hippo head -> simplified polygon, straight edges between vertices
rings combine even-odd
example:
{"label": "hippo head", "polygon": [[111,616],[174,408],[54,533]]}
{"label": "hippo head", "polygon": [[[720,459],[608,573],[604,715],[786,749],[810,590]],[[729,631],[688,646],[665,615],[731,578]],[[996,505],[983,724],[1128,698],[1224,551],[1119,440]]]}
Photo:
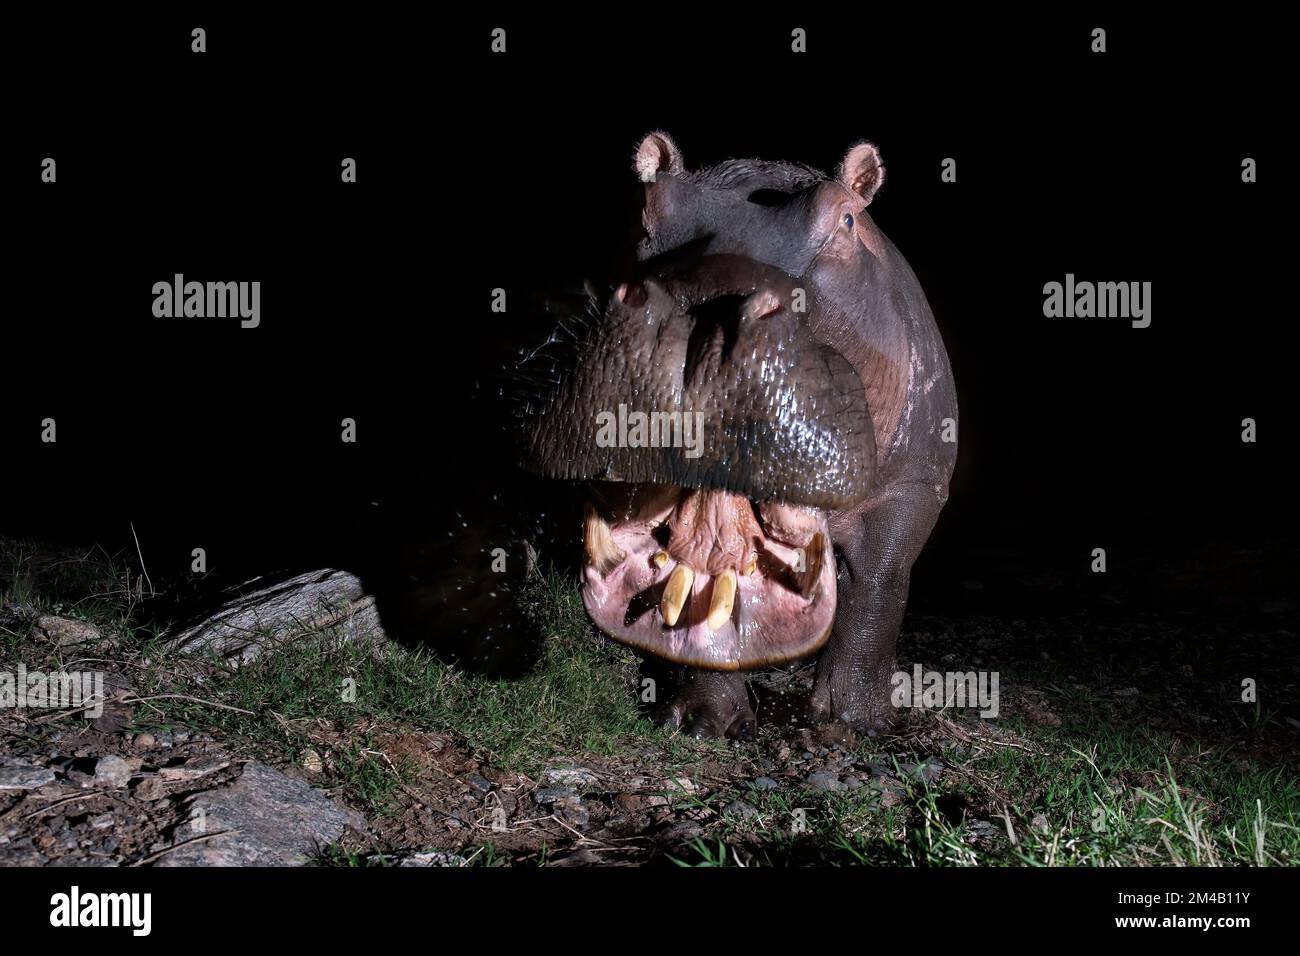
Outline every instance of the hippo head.
{"label": "hippo head", "polygon": [[865,141],[849,147],[833,176],[799,163],[733,159],[699,170],[687,170],[680,149],[665,132],[646,134],[634,154],[634,170],[643,184],[635,254],[644,269],[653,271],[675,267],[703,255],[737,255],[771,265],[796,278],[816,305],[807,314],[810,334],[847,358],[864,381],[879,454],[885,455],[905,431],[900,427],[908,407],[905,392],[914,361],[913,346],[920,342],[927,368],[946,366],[937,337],[921,341],[915,328],[930,311],[908,265],[866,211],[884,182],[885,168],[877,147]]}
{"label": "hippo head", "polygon": [[820,279],[818,294],[834,293],[837,285],[856,295],[867,282],[855,273],[883,257],[884,238],[865,211],[884,180],[884,166],[876,146],[863,142],[849,149],[833,178],[802,164],[756,160],[730,160],[699,171],[686,171],[680,150],[665,132],[648,133],[638,148],[633,163],[644,185],[637,253],[641,261],[687,254],[738,254],[775,266],[792,275]]}
{"label": "hippo head", "polygon": [[546,476],[591,482],[592,498],[585,515],[584,602],[593,621],[612,638],[679,663],[716,670],[743,669],[805,656],[819,648],[829,634],[836,603],[836,571],[826,514],[859,503],[871,490],[876,455],[873,426],[862,381],[845,358],[813,335],[818,306],[791,276],[747,256],[713,255],[658,269],[600,299],[591,295],[581,310],[558,310],[556,334],[523,362],[535,383],[523,408],[523,465]]}

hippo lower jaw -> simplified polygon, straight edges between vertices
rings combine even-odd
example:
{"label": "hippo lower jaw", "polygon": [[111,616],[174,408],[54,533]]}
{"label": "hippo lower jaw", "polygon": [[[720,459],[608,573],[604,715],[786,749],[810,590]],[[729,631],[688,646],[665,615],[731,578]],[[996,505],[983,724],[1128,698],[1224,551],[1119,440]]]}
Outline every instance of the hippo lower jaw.
{"label": "hippo lower jaw", "polygon": [[735,671],[785,662],[817,652],[829,637],[836,606],[835,566],[826,518],[820,511],[769,502],[756,507],[745,497],[715,489],[691,490],[670,485],[621,485],[587,508],[584,531],[588,562],[583,571],[583,599],[589,615],[602,632],[617,641],[680,664],[712,670]]}

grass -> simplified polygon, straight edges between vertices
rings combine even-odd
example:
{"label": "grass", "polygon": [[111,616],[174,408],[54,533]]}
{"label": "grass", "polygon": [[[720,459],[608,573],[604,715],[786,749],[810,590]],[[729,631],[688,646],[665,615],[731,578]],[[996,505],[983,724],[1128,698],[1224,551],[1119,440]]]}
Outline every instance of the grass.
{"label": "grass", "polygon": [[[1226,744],[1212,745],[1153,725],[1159,699],[1118,719],[1093,695],[1036,682],[1062,720],[1059,727],[1040,726],[1009,713],[994,723],[955,723],[928,713],[911,716],[901,737],[863,741],[875,760],[911,762],[938,755],[950,769],[933,785],[899,772],[888,798],[870,786],[843,792],[715,786],[704,795],[677,796],[675,806],[706,821],[705,834],[672,850],[667,857],[682,866],[784,865],[1023,866],[1268,866],[1300,863],[1300,777],[1293,763],[1263,763]],[[662,776],[688,775],[702,761],[755,759],[765,753],[763,742],[735,749],[668,734],[646,721],[636,707],[637,667],[631,653],[594,638],[575,588],[554,571],[531,578],[521,604],[545,637],[539,664],[521,679],[476,676],[422,651],[350,644],[329,633],[291,642],[242,669],[180,658],[150,629],[134,622],[142,588],[124,563],[97,552],[48,560],[30,546],[0,540],[0,603],[24,603],[121,634],[117,652],[134,677],[139,696],[182,692],[202,701],[153,701],[150,719],[161,726],[187,726],[220,736],[226,746],[284,762],[299,761],[316,728],[329,725],[336,735],[328,755],[326,781],[375,814],[392,813],[411,766],[382,754],[382,739],[398,728],[450,733],[496,767],[533,775],[551,759],[631,756]],[[0,626],[0,653],[31,668],[65,663],[48,644],[36,645],[20,630]],[[508,863],[488,842],[475,851],[474,866]],[[739,797],[755,810],[748,817],[723,810]],[[358,859],[339,850],[334,865],[358,865]]]}

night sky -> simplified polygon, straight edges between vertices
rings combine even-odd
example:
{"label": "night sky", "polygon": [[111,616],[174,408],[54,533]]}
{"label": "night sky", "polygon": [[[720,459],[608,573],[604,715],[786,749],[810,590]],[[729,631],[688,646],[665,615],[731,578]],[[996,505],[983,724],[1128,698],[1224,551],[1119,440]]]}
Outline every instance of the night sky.
{"label": "night sky", "polygon": [[[1040,568],[1085,572],[1093,547],[1107,547],[1112,577],[1228,547],[1270,550],[1294,543],[1291,310],[1278,294],[1290,246],[1279,239],[1282,169],[1269,51],[1237,50],[1232,29],[993,18],[935,22],[931,30],[795,17],[810,34],[810,53],[791,56],[788,29],[761,23],[678,21],[666,10],[613,40],[594,23],[511,21],[507,57],[488,53],[488,23],[428,32],[315,23],[248,30],[208,17],[209,54],[189,54],[189,20],[129,28],[85,19],[32,43],[51,65],[47,76],[26,78],[11,121],[4,170],[9,259],[0,428],[6,452],[0,533],[131,550],[133,523],[155,577],[186,572],[192,547],[207,547],[213,569],[235,574],[293,563],[365,563],[390,544],[439,528],[504,519],[517,504],[507,417],[495,397],[500,370],[519,345],[544,333],[530,303],[548,290],[610,280],[636,192],[631,152],[645,131],[668,130],[693,168],[733,156],[793,160],[832,170],[850,144],[868,138],[882,150],[889,176],[869,211],[918,273],[952,358],[960,407],[960,455],[949,502],[931,543],[939,590],[973,575],[999,573],[978,555],[995,552]],[[153,317],[151,286],[177,273],[202,281],[261,281],[262,325]],[[1082,280],[1152,282],[1152,323],[1043,317],[1043,286],[1070,273]],[[1108,52],[1089,53],[1090,29],[1108,26]],[[341,418],[358,420],[359,444],[339,442]],[[488,311],[495,287],[510,294],[506,318]],[[339,182],[341,157],[357,159],[358,183]],[[56,185],[38,179],[43,156],[58,160]],[[43,418],[57,419],[57,445],[39,441]],[[1258,160],[1259,183],[1242,183],[1242,158]],[[957,182],[940,182],[940,163],[956,158]],[[1257,443],[1239,439],[1245,417],[1258,421]],[[101,83],[85,84],[86,63],[98,63]],[[360,53],[339,54],[343,33]]]}

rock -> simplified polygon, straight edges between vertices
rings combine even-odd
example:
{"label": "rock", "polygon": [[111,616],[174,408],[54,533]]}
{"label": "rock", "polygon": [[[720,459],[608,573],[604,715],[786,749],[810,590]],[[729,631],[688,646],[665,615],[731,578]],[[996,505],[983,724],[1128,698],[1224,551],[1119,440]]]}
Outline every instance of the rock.
{"label": "rock", "polygon": [[770,790],[779,789],[780,785],[777,781],[770,777],[766,776],[760,776],[752,781],[752,785],[755,789],[762,790]]}
{"label": "rock", "polygon": [[265,648],[290,639],[332,630],[342,641],[376,643],[387,642],[372,595],[367,595],[359,579],[350,573],[325,568],[273,583],[262,577],[231,590],[229,599],[219,612],[200,623],[169,637],[185,653],[215,653],[238,666],[256,659]]}
{"label": "rock", "polygon": [[33,841],[29,836],[4,845],[0,845],[0,867],[33,867],[44,866],[47,862],[44,856],[35,847]]}
{"label": "rock", "polygon": [[665,779],[663,789],[667,791],[679,793],[692,794],[699,792],[700,788],[691,779],[684,777]]}
{"label": "rock", "polygon": [[115,824],[115,819],[112,813],[105,813],[91,819],[89,822],[91,827],[96,830],[111,829]]}
{"label": "rock", "polygon": [[991,821],[976,819],[967,822],[967,828],[972,837],[982,840],[995,838],[1000,831]]}
{"label": "rock", "polygon": [[401,859],[396,865],[401,868],[428,867],[461,867],[467,865],[464,857],[457,854],[439,850],[431,850],[413,853]]}
{"label": "rock", "polygon": [[600,783],[600,778],[593,772],[583,767],[570,764],[549,766],[543,770],[541,780],[544,785],[563,785],[577,788],[594,787]]}
{"label": "rock", "polygon": [[492,785],[488,780],[479,774],[475,773],[471,773],[465,777],[466,784],[470,786],[472,790],[480,794],[485,794],[491,791]]}
{"label": "rock", "polygon": [[311,774],[319,774],[323,772],[323,761],[319,754],[313,749],[308,748],[302,755],[300,764],[305,771]]}
{"label": "rock", "polygon": [[558,819],[576,829],[583,829],[589,824],[589,812],[579,798],[573,797],[555,801],[552,806],[552,811]]}
{"label": "rock", "polygon": [[[326,847],[341,838],[352,819],[322,792],[257,761],[249,761],[236,781],[226,786],[201,793],[188,800],[191,825],[178,827],[175,836],[177,844],[207,834],[220,834],[182,847],[157,861],[158,866],[294,866],[307,864]],[[202,821],[201,832],[194,832],[196,821]]]}
{"label": "rock", "polygon": [[55,775],[51,769],[21,760],[9,758],[0,758],[0,791],[9,790],[32,790],[54,781]]}
{"label": "rock", "polygon": [[880,805],[886,808],[894,806],[902,802],[902,796],[898,791],[891,789],[886,789],[881,794],[880,801]]}
{"label": "rock", "polygon": [[739,800],[734,800],[724,807],[724,813],[728,816],[737,817],[743,820],[756,816],[758,812],[756,808],[746,802]]}
{"label": "rock", "polygon": [[809,775],[804,782],[805,786],[822,791],[839,791],[847,789],[837,774],[827,771],[818,771]]}
{"label": "rock", "polygon": [[110,754],[99,758],[95,765],[94,778],[94,786],[114,789],[126,786],[133,770],[126,760],[119,756]]}
{"label": "rock", "polygon": [[157,745],[157,740],[151,733],[139,733],[133,740],[132,744],[135,749],[144,750],[151,749]]}
{"label": "rock", "polygon": [[231,762],[231,758],[222,754],[192,759],[180,765],[164,767],[158,771],[159,778],[165,782],[186,781],[193,781],[217,771],[229,767]]}
{"label": "rock", "polygon": [[102,639],[102,634],[99,628],[92,624],[53,615],[42,615],[36,621],[34,627],[37,636],[42,636],[53,641],[60,647],[72,647],[77,645],[99,643]]}
{"label": "rock", "polygon": [[144,801],[155,801],[166,797],[166,790],[163,781],[153,774],[139,781],[132,790],[133,795]]}
{"label": "rock", "polygon": [[1050,824],[1047,817],[1040,813],[1039,814],[1035,814],[1031,821],[1031,827],[1037,830],[1046,830],[1050,828]]}
{"label": "rock", "polygon": [[900,765],[900,768],[908,778],[930,784],[938,780],[944,768],[944,764],[934,757],[924,762]]}
{"label": "rock", "polygon": [[630,793],[619,793],[614,796],[613,802],[616,807],[627,813],[640,813],[649,805],[647,799],[641,795]]}
{"label": "rock", "polygon": [[120,675],[109,673],[104,675],[103,692],[105,697],[101,713],[94,717],[86,716],[92,727],[104,733],[111,734],[121,733],[133,725],[135,717],[134,706],[124,701],[134,694],[134,689],[128,680]]}
{"label": "rock", "polygon": [[540,806],[547,806],[559,800],[578,798],[578,794],[572,787],[566,786],[540,788],[534,792],[534,800]]}

